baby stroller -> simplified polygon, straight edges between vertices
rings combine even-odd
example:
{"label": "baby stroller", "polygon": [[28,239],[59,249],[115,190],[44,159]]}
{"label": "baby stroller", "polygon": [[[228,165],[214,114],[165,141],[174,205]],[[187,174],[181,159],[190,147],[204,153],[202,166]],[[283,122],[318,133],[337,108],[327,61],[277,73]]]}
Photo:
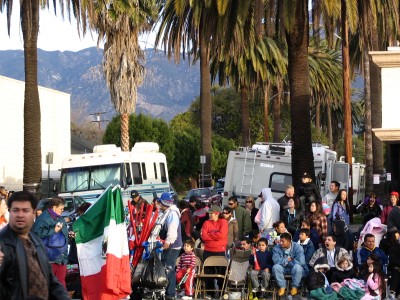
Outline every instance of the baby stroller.
{"label": "baby stroller", "polygon": [[232,248],[230,251],[231,257],[226,285],[223,297],[225,299],[243,299],[241,300],[247,299],[248,289],[248,279],[249,259],[251,252],[250,250],[246,251],[236,249]]}

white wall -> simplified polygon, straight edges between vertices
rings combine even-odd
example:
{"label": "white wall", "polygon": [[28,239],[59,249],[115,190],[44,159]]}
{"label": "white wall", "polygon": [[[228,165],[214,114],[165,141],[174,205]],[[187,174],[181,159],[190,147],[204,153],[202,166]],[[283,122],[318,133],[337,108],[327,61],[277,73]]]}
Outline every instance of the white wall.
{"label": "white wall", "polygon": [[400,101],[400,68],[391,67],[391,68],[381,68],[382,86],[382,128],[387,129],[400,128],[400,117],[399,113]]}
{"label": "white wall", "polygon": [[[1,76],[0,77],[0,133],[1,138],[0,153],[0,185],[4,185],[8,190],[22,190],[23,166],[23,149],[24,145],[23,128],[24,82]],[[41,111],[42,177],[47,179],[48,166],[46,163],[46,156],[48,152],[53,152],[53,163],[50,167],[50,178],[59,178],[59,171],[63,158],[70,155],[71,149],[70,118],[70,95],[65,93],[43,87],[39,87],[39,92]]]}

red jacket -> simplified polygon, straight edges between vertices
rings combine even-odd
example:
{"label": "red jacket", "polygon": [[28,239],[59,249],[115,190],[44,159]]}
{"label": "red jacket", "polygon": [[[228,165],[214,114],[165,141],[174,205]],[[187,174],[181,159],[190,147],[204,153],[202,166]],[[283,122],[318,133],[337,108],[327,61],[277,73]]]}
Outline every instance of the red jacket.
{"label": "red jacket", "polygon": [[203,224],[201,232],[201,237],[205,244],[204,250],[212,252],[222,252],[226,250],[226,246],[228,242],[228,222],[224,219],[221,218],[216,221],[208,220]]}

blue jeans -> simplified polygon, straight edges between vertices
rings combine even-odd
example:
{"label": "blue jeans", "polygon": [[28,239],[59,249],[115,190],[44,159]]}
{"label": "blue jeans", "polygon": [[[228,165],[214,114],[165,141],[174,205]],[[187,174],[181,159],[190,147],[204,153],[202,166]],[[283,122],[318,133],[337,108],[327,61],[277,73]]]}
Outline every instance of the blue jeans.
{"label": "blue jeans", "polygon": [[292,267],[285,266],[279,265],[274,265],[272,269],[272,273],[275,278],[277,285],[281,288],[286,288],[286,280],[284,279],[284,275],[291,275],[292,277],[292,287],[300,288],[300,285],[303,273],[303,269],[301,265],[297,264],[296,264]]}
{"label": "blue jeans", "polygon": [[175,269],[176,261],[179,255],[180,251],[180,249],[167,249],[162,252],[162,256],[161,259],[164,264],[166,268],[167,272],[168,285],[166,291],[166,295],[169,296],[175,297],[176,291],[176,274]]}

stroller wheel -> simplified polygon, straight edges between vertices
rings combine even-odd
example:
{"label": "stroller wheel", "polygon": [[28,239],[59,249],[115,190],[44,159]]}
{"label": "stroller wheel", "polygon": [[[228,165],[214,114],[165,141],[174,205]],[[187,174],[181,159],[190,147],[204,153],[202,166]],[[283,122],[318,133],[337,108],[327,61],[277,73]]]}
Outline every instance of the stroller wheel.
{"label": "stroller wheel", "polygon": [[229,295],[228,294],[224,294],[223,297],[224,300],[225,300],[229,299]]}

